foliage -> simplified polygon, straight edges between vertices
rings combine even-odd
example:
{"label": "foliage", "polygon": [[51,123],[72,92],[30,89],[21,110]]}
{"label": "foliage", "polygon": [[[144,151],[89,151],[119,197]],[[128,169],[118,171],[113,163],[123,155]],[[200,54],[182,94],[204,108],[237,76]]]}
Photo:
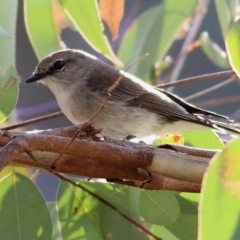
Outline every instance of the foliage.
{"label": "foliage", "polygon": [[[64,24],[78,31],[92,48],[105,56],[116,65],[121,66],[122,62],[126,65],[131,63],[144,53],[149,52],[149,58],[132,67],[130,72],[150,83],[156,83],[158,78],[162,71],[158,71],[166,62],[166,55],[174,42],[180,37],[187,38],[189,32],[194,28],[193,20],[197,13],[199,1],[195,0],[186,0],[182,1],[168,0],[144,11],[124,31],[117,54],[111,49],[111,40],[104,35],[103,26],[97,0],[86,1],[48,0],[37,1],[31,0],[24,0],[25,25],[32,45],[39,59],[54,51],[63,48],[60,31]],[[118,209],[143,225],[153,233],[165,240],[176,239],[213,239],[239,239],[239,172],[240,140],[235,140],[225,147],[223,151],[213,158],[205,175],[202,193],[184,193],[165,191],[157,191],[143,190],[114,184],[85,182],[80,179],[74,179],[82,182],[83,186],[107,200]],[[69,183],[61,182],[58,189],[56,202],[52,203],[46,202],[34,182],[28,178],[14,170],[9,174],[2,173],[0,203],[0,233],[1,239],[56,239],[61,236],[65,239],[151,239],[148,235],[124,219],[114,211],[87,193]],[[0,8],[0,121],[4,120],[13,110],[17,101],[18,89],[16,82],[17,75],[14,69],[15,61],[15,41],[17,0],[1,0]],[[214,0],[218,18],[226,45],[231,66],[239,74],[239,21],[235,22],[237,6],[233,6],[237,1]],[[217,136],[210,132],[198,134],[192,132],[183,134],[185,143],[194,147],[202,147],[210,149],[222,149],[224,145]],[[226,56],[207,35],[202,34],[196,42],[214,63],[225,69],[229,66]],[[104,18],[111,31],[116,37],[121,17],[114,18],[116,10],[113,6],[112,19]],[[173,73],[171,81],[175,80],[180,68],[172,68]],[[192,23],[192,28],[187,30],[182,27]],[[101,10],[104,16],[104,6]]]}

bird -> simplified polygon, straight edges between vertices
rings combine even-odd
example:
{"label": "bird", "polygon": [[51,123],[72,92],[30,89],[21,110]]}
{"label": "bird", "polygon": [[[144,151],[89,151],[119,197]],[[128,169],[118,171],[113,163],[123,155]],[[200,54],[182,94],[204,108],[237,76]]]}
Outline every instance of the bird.
{"label": "bird", "polygon": [[94,126],[101,129],[104,135],[116,139],[123,139],[129,136],[134,136],[138,138],[143,138],[153,135],[162,136],[166,134],[180,134],[185,131],[210,129],[222,133],[240,134],[240,130],[236,127],[228,123],[228,117],[206,110],[197,107],[185,101],[179,97],[163,89],[157,88],[146,83],[140,79],[126,72],[117,69],[103,62],[94,56],[81,50],[69,49],[64,49],[50,54],[41,60],[30,77],[24,82],[27,83],[39,81],[46,85],[53,93],[64,115],[74,124],[81,124],[88,120],[103,104],[107,96],[108,89],[120,78],[117,86],[110,92],[110,96],[103,108],[95,117],[93,121]]}

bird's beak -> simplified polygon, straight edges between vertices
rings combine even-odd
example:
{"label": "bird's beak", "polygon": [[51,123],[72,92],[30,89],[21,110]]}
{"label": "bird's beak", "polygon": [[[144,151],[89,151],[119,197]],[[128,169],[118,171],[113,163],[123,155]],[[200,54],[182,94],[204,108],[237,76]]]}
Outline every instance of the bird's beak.
{"label": "bird's beak", "polygon": [[43,78],[43,76],[39,74],[34,74],[26,80],[25,79],[25,83],[28,83],[37,81]]}

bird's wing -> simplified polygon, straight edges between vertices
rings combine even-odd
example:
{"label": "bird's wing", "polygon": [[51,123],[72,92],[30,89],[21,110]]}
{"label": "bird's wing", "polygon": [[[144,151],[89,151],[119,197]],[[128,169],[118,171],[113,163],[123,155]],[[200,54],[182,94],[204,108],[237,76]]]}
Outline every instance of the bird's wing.
{"label": "bird's wing", "polygon": [[[197,115],[220,117],[221,118],[225,118],[224,116],[208,111],[198,108],[184,101],[178,97],[172,94],[161,89],[157,89],[141,82],[142,81],[129,74],[124,73],[123,72],[124,76],[117,87],[111,92],[111,100],[116,101],[124,102],[126,105],[134,107],[140,107],[144,108],[149,111],[154,112],[170,120],[174,121],[178,120],[182,120],[199,123],[205,125],[210,125],[202,118]],[[90,92],[96,92],[100,93],[103,97],[106,96],[106,90],[120,77],[119,71],[109,66],[104,64],[99,72],[93,72],[88,80],[87,86],[90,88]],[[94,84],[98,81],[98,85]]]}
{"label": "bird's wing", "polygon": [[179,97],[173,94],[162,89],[158,89],[160,88],[156,89],[162,92],[172,99],[174,101],[183,107],[190,113],[195,114],[206,115],[220,118],[227,119],[228,119],[228,117],[206,110],[199,108],[185,101]]}

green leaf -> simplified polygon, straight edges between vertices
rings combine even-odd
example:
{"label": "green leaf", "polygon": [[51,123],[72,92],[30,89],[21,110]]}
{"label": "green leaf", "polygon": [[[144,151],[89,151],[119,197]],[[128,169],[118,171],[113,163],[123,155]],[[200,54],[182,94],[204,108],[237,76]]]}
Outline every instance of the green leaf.
{"label": "green leaf", "polygon": [[141,193],[139,201],[139,211],[141,215],[147,222],[155,224],[163,225],[165,226],[173,224],[177,219],[178,218],[180,213],[180,209],[177,201],[175,197],[175,195],[170,192],[166,191],[161,191],[145,190],[141,192]]}
{"label": "green leaf", "polygon": [[11,38],[8,33],[4,30],[4,29],[0,24],[0,37],[6,37],[11,39]]}
{"label": "green leaf", "polygon": [[[16,28],[17,6],[17,0],[1,0],[0,3],[0,19],[1,29],[4,29],[4,33],[5,31],[9,37],[0,37],[0,74],[7,69],[10,65],[14,65],[15,59],[15,36]],[[1,33],[3,33],[2,30]]]}
{"label": "green leaf", "polygon": [[16,104],[18,97],[19,90],[17,82],[18,76],[17,78],[17,73],[14,67],[9,67],[0,77],[0,122],[4,120],[10,114],[14,108]]}
{"label": "green leaf", "polygon": [[227,0],[214,0],[215,4],[218,17],[218,18],[224,39],[229,29],[230,24],[232,19],[231,14],[231,12],[229,8],[229,1]]}
{"label": "green leaf", "polygon": [[159,34],[158,55],[158,61],[162,61],[165,55],[172,44],[175,38],[175,36],[177,32],[187,19],[193,14],[198,3],[198,1],[196,0],[184,0],[178,1],[177,5],[175,0],[169,0],[164,2],[164,10],[162,18],[161,29],[160,36]]}
{"label": "green leaf", "polygon": [[201,130],[197,131],[187,131],[182,134],[184,139],[185,144],[188,145],[199,148],[210,149],[222,149],[224,146],[224,144],[217,135],[216,133],[210,130]]}
{"label": "green leaf", "polygon": [[[186,196],[176,195],[175,196],[178,202],[180,209],[180,215],[178,219],[171,225],[166,227],[171,233],[179,239],[190,240],[197,239],[197,235],[198,223],[197,215],[198,211],[196,202],[189,199],[187,198],[190,196]],[[191,197],[195,198],[198,196],[193,196]]]}
{"label": "green leaf", "polygon": [[[122,41],[119,49],[118,56],[128,65],[147,52],[149,53],[149,57],[140,62],[137,66],[132,67],[129,72],[147,81],[149,78],[152,68],[157,61],[162,62],[164,57],[174,40],[177,32],[188,17],[192,14],[195,9],[197,2],[196,0],[186,0],[180,1],[176,4],[176,0],[168,0],[159,6],[152,8],[140,15],[140,16],[127,31]],[[144,28],[144,34],[142,33]]]}
{"label": "green leaf", "polygon": [[26,177],[16,172],[4,178],[0,181],[1,190],[0,199],[0,239],[8,240],[27,239],[51,239],[52,235],[52,225],[49,213],[45,202],[42,196],[39,192],[35,185]]}
{"label": "green leaf", "polygon": [[[129,72],[147,81],[147,77],[144,78],[144,76],[148,75],[148,70],[150,74],[151,67],[156,58],[156,47],[159,39],[151,37],[150,34],[156,28],[155,35],[159,34],[160,28],[156,26],[160,22],[163,9],[161,4],[159,7],[152,8],[143,13],[139,17],[130,27],[125,34],[121,42],[118,53],[119,58],[122,59],[125,65],[129,65],[137,59],[142,55],[146,53],[150,53],[148,57],[142,60],[143,63],[148,65],[144,69],[145,73],[146,74],[142,75],[138,73],[138,64],[136,64],[129,69]],[[153,55],[150,50],[154,50],[150,46],[154,47],[155,51]],[[144,29],[144,33],[143,35],[142,29]]]}
{"label": "green leaf", "polygon": [[169,231],[166,227],[158,225],[152,225],[151,230],[152,233],[158,236],[161,236],[161,239],[168,240],[181,240],[175,236],[171,231]]}
{"label": "green leaf", "polygon": [[232,68],[238,76],[239,78],[240,76],[240,40],[239,42],[240,36],[240,19],[233,24],[232,24],[228,33],[225,40],[226,48],[228,55],[230,64]]}
{"label": "green leaf", "polygon": [[179,194],[181,197],[187,200],[193,204],[193,205],[197,207],[199,202],[200,194],[198,193],[191,193],[187,192],[183,192]]}
{"label": "green leaf", "polygon": [[62,45],[60,41],[59,31],[58,31],[53,19],[52,0],[43,0],[39,1],[31,0],[24,0],[24,11],[25,23],[30,40],[33,47],[38,58],[41,59],[52,52],[62,49]]}
{"label": "green leaf", "polygon": [[239,186],[240,180],[240,163],[239,159],[240,153],[240,139],[237,139],[228,144],[221,153],[215,156],[211,161],[210,166],[205,173],[203,181],[202,193],[200,201],[199,216],[199,240],[212,239],[225,240],[229,239],[234,240],[240,239],[240,224],[239,220],[240,214],[240,190]]}
{"label": "green leaf", "polygon": [[58,210],[55,202],[48,202],[46,203],[51,217],[52,223],[52,229],[53,227],[52,236],[52,240],[59,239],[61,239],[61,233],[59,223],[58,214]]}
{"label": "green leaf", "polygon": [[61,182],[58,190],[57,201],[58,211],[61,228],[62,237],[69,240],[74,239],[103,239],[100,224],[100,215],[102,206],[98,202],[96,199],[92,198],[89,194],[74,186],[70,184],[65,182]]}
{"label": "green leaf", "polygon": [[103,32],[103,26],[100,18],[100,14],[98,8],[98,4],[96,0],[81,1],[77,0],[73,0],[69,1],[65,0],[59,0],[63,8],[69,18],[73,23],[76,28],[82,36],[88,43],[92,48],[101,53],[117,65],[122,66],[121,61],[117,58],[113,52],[107,39]]}
{"label": "green leaf", "polygon": [[137,215],[138,213],[138,207],[135,203],[139,201],[139,195],[140,197],[141,190],[136,188],[123,186],[121,185],[116,184],[96,183],[85,183],[87,182],[83,183],[83,186],[95,193],[96,193],[103,198],[106,199],[116,207],[121,209],[122,210],[130,213],[133,215]]}
{"label": "green leaf", "polygon": [[[131,224],[114,210],[110,208],[82,190],[69,184],[62,182],[60,185],[58,192],[58,201],[59,217],[61,225],[61,231],[64,239],[110,239],[146,239],[146,235],[135,226]],[[87,183],[82,183],[80,184],[109,202],[115,207],[130,217],[141,223],[137,206],[140,190],[139,189],[116,185],[117,184]]]}
{"label": "green leaf", "polygon": [[183,192],[181,193],[175,193],[176,200],[177,200],[180,208],[180,212],[179,216],[175,222],[172,225],[164,227],[164,226],[153,225],[151,229],[154,234],[156,234],[165,240],[181,240],[179,239],[190,240],[197,239],[197,212],[199,196],[201,194],[195,193],[187,193]]}
{"label": "green leaf", "polygon": [[221,68],[227,69],[230,67],[227,56],[226,52],[223,50],[214,42],[212,40],[209,36],[207,32],[203,32],[201,35],[199,40],[201,44],[201,47],[203,51],[210,60],[217,66]]}

